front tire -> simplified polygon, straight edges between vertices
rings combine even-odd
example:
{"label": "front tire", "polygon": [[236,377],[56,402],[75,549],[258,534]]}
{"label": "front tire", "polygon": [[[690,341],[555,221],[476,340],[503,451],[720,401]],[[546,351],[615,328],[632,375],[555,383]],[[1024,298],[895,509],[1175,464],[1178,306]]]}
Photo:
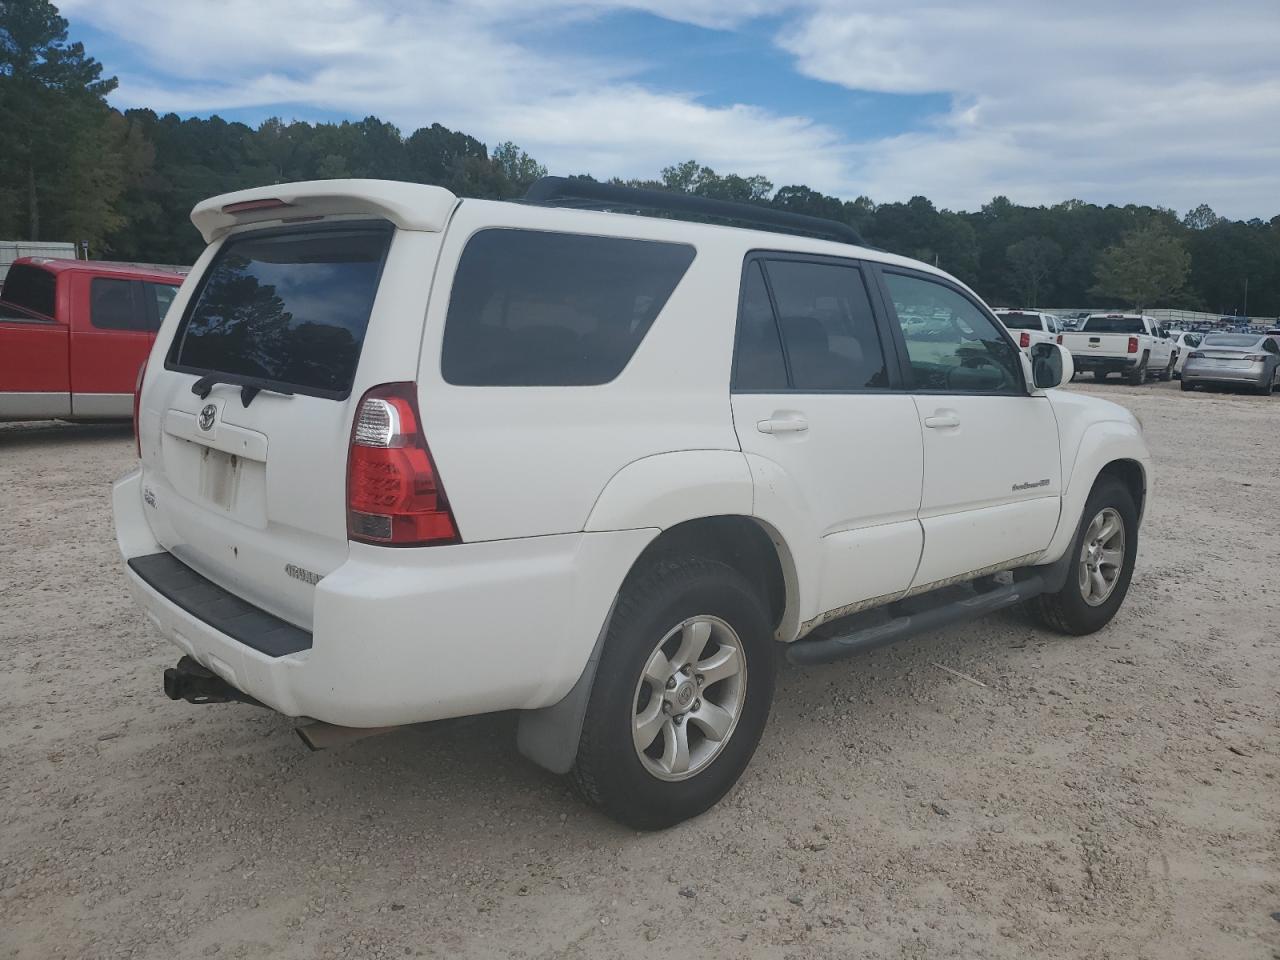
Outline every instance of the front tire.
{"label": "front tire", "polygon": [[1043,626],[1067,635],[1083,635],[1095,632],[1110,622],[1124,601],[1132,577],[1138,544],[1138,514],[1132,495],[1124,484],[1113,477],[1104,477],[1097,482],[1086,503],[1078,530],[1070,548],[1072,560],[1066,583],[1056,594],[1045,594],[1028,601],[1027,608],[1032,617]]}
{"label": "front tire", "polygon": [[571,774],[582,797],[622,824],[639,829],[663,829],[706,811],[725,795],[743,773],[763,733],[772,699],[777,664],[769,619],[748,579],[725,563],[692,557],[659,560],[630,577],[621,592],[609,627],[585,717],[578,753]]}

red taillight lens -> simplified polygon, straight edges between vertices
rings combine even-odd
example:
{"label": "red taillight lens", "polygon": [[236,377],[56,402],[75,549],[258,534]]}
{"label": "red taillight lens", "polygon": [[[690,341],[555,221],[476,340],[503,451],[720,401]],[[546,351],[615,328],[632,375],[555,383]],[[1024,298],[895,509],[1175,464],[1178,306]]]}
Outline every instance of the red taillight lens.
{"label": "red taillight lens", "polygon": [[1193,351],[1188,354],[1187,359],[1200,359],[1204,358],[1205,354],[1199,351]]}
{"label": "red taillight lens", "polygon": [[349,454],[347,485],[348,507],[348,535],[351,540],[381,545],[420,546],[461,542],[459,533],[422,430],[414,383],[391,383],[372,388],[362,397],[354,419]]}
{"label": "red taillight lens", "polygon": [[147,360],[144,360],[139,369],[136,380],[133,401],[132,422],[135,439],[135,445],[138,457],[141,458],[140,433],[140,400],[141,390],[147,366]]}
{"label": "red taillight lens", "polygon": [[1064,338],[1062,334],[1058,334],[1056,338],[1056,343],[1059,345],[1063,344]]}
{"label": "red taillight lens", "polygon": [[1128,341],[1128,353],[1138,353],[1138,338],[1131,336]]}
{"label": "red taillight lens", "polygon": [[1020,347],[1024,349],[1029,348],[1031,340],[1029,332],[1023,331],[1020,335]]}

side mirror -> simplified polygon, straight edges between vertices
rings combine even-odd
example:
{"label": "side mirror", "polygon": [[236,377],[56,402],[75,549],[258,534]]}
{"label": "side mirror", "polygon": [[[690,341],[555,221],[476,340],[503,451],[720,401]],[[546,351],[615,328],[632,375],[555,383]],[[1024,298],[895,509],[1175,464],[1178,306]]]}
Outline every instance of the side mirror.
{"label": "side mirror", "polygon": [[1033,386],[1038,390],[1050,389],[1070,381],[1074,374],[1074,364],[1071,354],[1062,346],[1055,343],[1038,343],[1031,348],[1030,355]]}

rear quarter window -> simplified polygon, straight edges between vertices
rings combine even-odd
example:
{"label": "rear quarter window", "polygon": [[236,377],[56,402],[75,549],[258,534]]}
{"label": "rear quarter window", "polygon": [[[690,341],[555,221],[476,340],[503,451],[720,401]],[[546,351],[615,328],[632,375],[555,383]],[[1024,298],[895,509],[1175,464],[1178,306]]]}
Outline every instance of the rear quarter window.
{"label": "rear quarter window", "polygon": [[54,317],[56,306],[56,278],[54,274],[35,266],[24,264],[18,264],[10,268],[5,278],[0,298],[15,305],[48,317]]}
{"label": "rear quarter window", "polygon": [[231,382],[254,380],[286,387],[301,393],[339,399],[349,395],[392,232],[389,224],[337,229],[302,228],[240,235],[227,241],[212,262],[176,334],[169,356],[168,368],[203,375],[221,375]]}
{"label": "rear quarter window", "polygon": [[497,228],[479,231],[467,242],[457,267],[443,337],[441,371],[447,383],[464,386],[567,386],[603,384],[614,379],[625,367],[694,259],[695,249],[687,244],[515,229]]}

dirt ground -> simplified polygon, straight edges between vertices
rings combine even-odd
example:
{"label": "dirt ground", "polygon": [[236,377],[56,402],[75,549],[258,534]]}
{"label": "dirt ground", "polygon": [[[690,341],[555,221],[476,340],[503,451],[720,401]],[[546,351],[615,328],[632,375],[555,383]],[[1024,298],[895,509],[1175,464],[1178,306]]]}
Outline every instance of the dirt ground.
{"label": "dirt ground", "polygon": [[[160,693],[160,672],[177,659],[130,601],[121,580],[110,522],[108,484],[135,459],[129,427],[0,427],[0,958],[318,957],[1153,958],[1280,958],[1280,399],[1179,393],[1176,384],[1072,387],[1121,401],[1142,417],[1159,472],[1129,600],[1108,630],[1081,640],[1049,636],[1012,612],[832,666],[785,671],[763,744],[739,786],[710,814],[661,834],[636,835],[579,805],[565,784],[517,755],[512,715],[439,723],[312,755],[292,733],[293,721],[248,706],[171,704]],[[982,687],[939,669],[939,664],[980,680]]]}

